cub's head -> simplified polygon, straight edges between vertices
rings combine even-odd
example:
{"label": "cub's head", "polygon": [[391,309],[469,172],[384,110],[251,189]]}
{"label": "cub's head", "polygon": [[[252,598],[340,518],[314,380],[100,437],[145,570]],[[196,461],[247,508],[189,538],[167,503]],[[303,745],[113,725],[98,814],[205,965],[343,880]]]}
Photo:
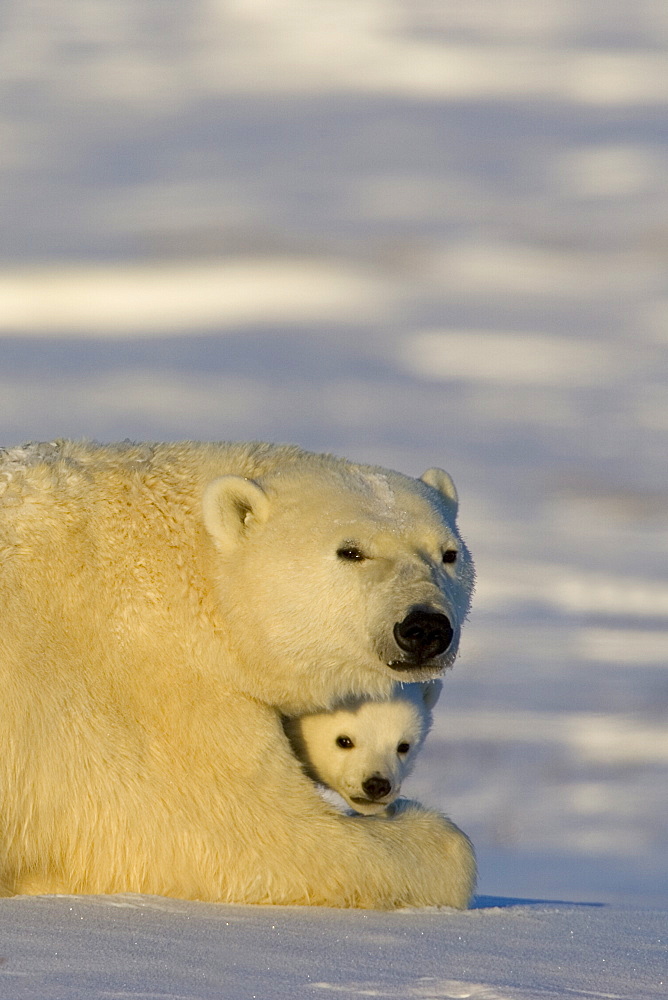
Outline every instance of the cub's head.
{"label": "cub's head", "polygon": [[254,696],[291,715],[329,706],[351,696],[387,697],[396,682],[431,680],[454,662],[474,584],[473,562],[456,526],[457,494],[448,474],[432,468],[417,480],[387,470],[305,453],[304,460],[256,481],[227,475],[210,483],[203,495],[203,519],[215,555],[212,562],[226,633],[237,657],[240,673],[234,680]]}
{"label": "cub's head", "polygon": [[369,815],[383,812],[398,796],[404,779],[414,766],[416,756],[423,743],[431,723],[431,709],[440,694],[441,681],[398,686],[395,697],[385,700],[366,700],[350,701],[329,712],[317,713],[283,720],[284,728],[295,753],[312,779],[337,792],[354,811]]}

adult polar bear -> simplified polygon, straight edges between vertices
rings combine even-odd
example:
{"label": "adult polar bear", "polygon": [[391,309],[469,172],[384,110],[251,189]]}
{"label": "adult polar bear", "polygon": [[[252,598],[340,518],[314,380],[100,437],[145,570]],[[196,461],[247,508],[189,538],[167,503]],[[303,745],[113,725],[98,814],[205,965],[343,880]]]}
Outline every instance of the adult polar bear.
{"label": "adult polar bear", "polygon": [[0,731],[0,879],[4,893],[149,893],[216,901],[390,908],[406,905],[466,905],[474,888],[475,864],[469,840],[448,820],[413,803],[393,817],[345,817],[324,802],[290,750],[279,717],[321,709],[352,695],[388,696],[396,680],[426,680],[453,662],[473,583],[472,563],[455,527],[456,494],[448,474],[432,469],[420,480],[288,446],[191,443],[111,446],[59,440],[0,452],[0,674],[3,692]]}

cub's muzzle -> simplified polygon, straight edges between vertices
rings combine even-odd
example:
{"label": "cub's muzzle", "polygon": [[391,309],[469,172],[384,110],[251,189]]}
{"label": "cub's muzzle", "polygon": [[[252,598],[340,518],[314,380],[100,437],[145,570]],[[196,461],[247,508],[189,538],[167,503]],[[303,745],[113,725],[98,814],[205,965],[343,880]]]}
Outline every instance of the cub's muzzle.
{"label": "cub's muzzle", "polygon": [[376,801],[388,796],[392,789],[391,781],[379,775],[373,775],[362,783],[362,789],[367,797],[372,801]]}

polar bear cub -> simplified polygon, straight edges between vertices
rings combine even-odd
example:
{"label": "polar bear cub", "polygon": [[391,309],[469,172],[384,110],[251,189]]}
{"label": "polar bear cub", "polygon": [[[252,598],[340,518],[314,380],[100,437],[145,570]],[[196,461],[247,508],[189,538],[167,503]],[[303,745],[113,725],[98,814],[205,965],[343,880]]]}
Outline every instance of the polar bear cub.
{"label": "polar bear cub", "polygon": [[284,728],[295,753],[304,766],[306,773],[315,781],[338,793],[355,812],[367,815],[383,813],[398,796],[404,779],[410,773],[431,725],[431,711],[440,694],[442,682],[436,681],[397,685],[391,698],[382,700],[372,699],[348,700],[332,710],[284,719]]}

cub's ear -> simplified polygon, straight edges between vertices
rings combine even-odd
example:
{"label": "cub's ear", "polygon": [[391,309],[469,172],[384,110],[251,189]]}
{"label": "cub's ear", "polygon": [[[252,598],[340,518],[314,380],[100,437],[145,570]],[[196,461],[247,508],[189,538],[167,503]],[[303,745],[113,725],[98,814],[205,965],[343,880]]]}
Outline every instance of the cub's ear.
{"label": "cub's ear", "polygon": [[254,524],[261,524],[266,521],[269,511],[269,499],[259,485],[252,480],[228,474],[210,482],[203,493],[202,508],[204,524],[216,546],[221,552],[226,553],[232,550],[252,528]]}
{"label": "cub's ear", "polygon": [[422,695],[424,704],[427,709],[430,710],[435,706],[440,696],[443,685],[441,680],[436,680],[425,682],[422,685]]}
{"label": "cub's ear", "polygon": [[449,474],[440,468],[430,468],[420,477],[423,482],[439,491],[444,498],[457,510],[458,504],[458,495],[453,481]]}

